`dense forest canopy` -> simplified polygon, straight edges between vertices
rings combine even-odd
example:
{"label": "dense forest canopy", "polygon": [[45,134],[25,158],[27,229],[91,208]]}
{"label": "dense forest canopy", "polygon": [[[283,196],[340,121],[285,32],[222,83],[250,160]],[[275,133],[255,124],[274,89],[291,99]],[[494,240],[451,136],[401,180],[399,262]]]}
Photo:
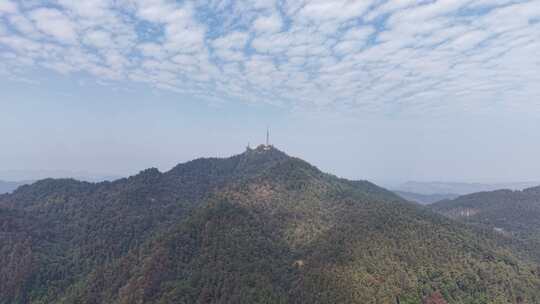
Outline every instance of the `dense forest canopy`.
{"label": "dense forest canopy", "polygon": [[453,200],[446,200],[438,202],[430,206],[431,209],[456,220],[484,228],[493,230],[505,237],[520,241],[530,250],[540,262],[540,187],[532,187],[521,191],[503,190],[476,193],[459,197]]}
{"label": "dense forest canopy", "polygon": [[134,176],[112,182],[90,183],[73,180],[46,179],[20,188],[13,193],[0,196],[0,303],[352,303],[540,303],[540,268],[528,252],[492,230],[463,225],[403,199],[367,181],[349,181],[322,172],[312,165],[266,145],[232,157],[199,159],[179,165],[164,173],[154,169],[145,170]]}

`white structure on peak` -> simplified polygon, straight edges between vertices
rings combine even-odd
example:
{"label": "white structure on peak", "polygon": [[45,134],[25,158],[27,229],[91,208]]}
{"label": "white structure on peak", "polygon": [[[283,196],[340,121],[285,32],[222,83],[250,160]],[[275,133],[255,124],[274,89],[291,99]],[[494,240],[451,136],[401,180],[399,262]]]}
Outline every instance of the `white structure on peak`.
{"label": "white structure on peak", "polygon": [[271,146],[270,143],[269,136],[270,138],[269,132],[269,128],[267,128],[266,137],[266,145],[264,146],[264,150],[270,150],[268,149],[272,148],[272,144]]}
{"label": "white structure on peak", "polygon": [[255,147],[256,148],[251,148],[249,141],[245,151],[249,151],[262,152],[271,150],[273,147],[274,146],[270,144],[270,133],[269,128],[267,128],[266,137],[266,142]]}

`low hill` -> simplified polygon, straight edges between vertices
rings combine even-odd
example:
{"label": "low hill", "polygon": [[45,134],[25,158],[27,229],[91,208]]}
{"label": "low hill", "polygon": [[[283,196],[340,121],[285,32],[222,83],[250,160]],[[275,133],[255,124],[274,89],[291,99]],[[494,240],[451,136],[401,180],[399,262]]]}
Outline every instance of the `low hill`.
{"label": "low hill", "polygon": [[486,191],[492,191],[500,189],[522,190],[540,184],[537,182],[519,182],[497,183],[475,183],[453,182],[429,182],[409,181],[392,187],[394,190],[399,191],[409,192],[427,195],[436,194],[446,194],[446,193],[459,195],[463,195]]}
{"label": "low hill", "polygon": [[430,206],[433,210],[451,218],[497,231],[501,234],[515,238],[534,248],[537,253],[536,249],[540,249],[540,187],[533,187],[521,191],[503,190],[476,193],[459,197],[453,200],[447,200],[436,203]]}
{"label": "low hill", "polygon": [[499,241],[499,235],[490,231],[473,229],[431,212],[367,181],[349,181],[322,172],[315,167],[269,146],[262,146],[229,158],[200,159],[179,165],[164,174],[152,168],[132,177],[111,182],[93,183],[47,179],[20,188],[12,194],[0,195],[0,303],[329,303],[538,303],[540,299],[540,268],[524,255]]}
{"label": "low hill", "polygon": [[459,195],[447,193],[443,194],[438,193],[434,194],[421,194],[412,192],[400,191],[393,191],[398,195],[403,198],[409,201],[418,203],[424,205],[431,204],[442,200],[453,199],[459,196]]}

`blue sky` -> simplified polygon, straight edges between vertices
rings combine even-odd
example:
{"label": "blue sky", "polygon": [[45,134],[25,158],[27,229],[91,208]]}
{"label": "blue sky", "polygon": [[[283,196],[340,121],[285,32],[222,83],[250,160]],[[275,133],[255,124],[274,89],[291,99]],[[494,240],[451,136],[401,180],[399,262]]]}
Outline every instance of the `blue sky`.
{"label": "blue sky", "polygon": [[125,175],[153,165],[165,171],[176,163],[200,156],[224,156],[242,151],[247,142],[262,143],[266,126],[271,125],[273,141],[283,150],[306,159],[326,170],[341,176],[379,180],[410,180],[495,181],[540,180],[540,141],[537,134],[540,111],[540,1],[482,0],[449,0],[427,1],[393,0],[264,0],[227,0],[181,1],[151,0],[25,1],[0,0],[0,127],[3,143],[0,152],[0,172],[8,170],[65,170]]}

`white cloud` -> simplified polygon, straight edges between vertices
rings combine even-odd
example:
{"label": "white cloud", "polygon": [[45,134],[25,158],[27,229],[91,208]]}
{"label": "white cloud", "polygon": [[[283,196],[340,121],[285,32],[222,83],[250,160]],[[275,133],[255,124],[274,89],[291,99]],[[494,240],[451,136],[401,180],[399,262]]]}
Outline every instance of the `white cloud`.
{"label": "white cloud", "polygon": [[77,0],[58,0],[58,3],[76,15],[84,17],[93,18],[97,18],[106,16],[110,13],[109,9],[111,5],[112,1],[108,0],[83,0],[85,1]]}
{"label": "white cloud", "polygon": [[50,36],[63,43],[74,43],[77,39],[76,24],[60,11],[55,9],[43,8],[32,10],[29,14],[30,18],[35,22],[37,28],[42,32]]}
{"label": "white cloud", "polygon": [[114,44],[113,43],[110,33],[104,31],[98,30],[94,30],[85,34],[83,41],[84,43],[96,48],[104,48],[109,47]]}
{"label": "white cloud", "polygon": [[356,52],[360,50],[366,46],[367,40],[375,31],[372,27],[355,27],[348,30],[342,37],[340,42],[334,46],[334,51],[340,54],[351,54]]}
{"label": "white cloud", "polygon": [[275,7],[276,5],[277,4],[273,1],[265,0],[246,0],[246,2],[250,3],[251,6],[255,9],[270,9]]}
{"label": "white cloud", "polygon": [[193,8],[187,4],[180,6],[171,1],[153,0],[145,0],[137,2],[137,14],[144,20],[159,23],[169,28],[165,29],[173,34],[190,25],[194,24],[193,15]]}
{"label": "white cloud", "polygon": [[279,34],[257,36],[251,43],[252,47],[256,49],[259,53],[278,53],[285,52],[289,46],[293,43],[293,36],[289,34],[285,33],[277,33]]}
{"label": "white cloud", "polygon": [[17,5],[13,2],[10,0],[2,0],[0,3],[0,16],[3,14],[12,14],[17,12]]}
{"label": "white cloud", "polygon": [[164,46],[168,51],[173,52],[194,52],[201,51],[203,47],[204,41],[205,31],[201,27],[195,26],[185,26],[182,24],[173,23],[166,26],[166,42]]}
{"label": "white cloud", "polygon": [[344,34],[342,39],[345,40],[363,41],[367,39],[369,36],[375,32],[374,28],[370,26],[367,26],[363,27],[355,27],[350,29]]}
{"label": "white cloud", "polygon": [[41,45],[40,44],[28,39],[22,37],[14,36],[3,36],[5,37],[0,37],[0,43],[1,43],[7,46],[16,51],[21,52],[25,52],[36,51],[41,49]]}
{"label": "white cloud", "polygon": [[540,1],[486,0],[389,1],[313,0],[270,1],[262,0],[193,1],[151,0],[91,0],[87,1],[57,0],[57,6],[45,7],[38,2],[0,2],[0,65],[10,71],[24,71],[24,67],[34,64],[63,73],[86,72],[98,79],[140,81],[158,88],[215,99],[219,97],[274,103],[296,108],[355,109],[370,111],[400,111],[463,106],[470,108],[492,100],[502,104],[527,104],[532,100],[540,98],[536,83],[540,82],[540,62],[537,55],[540,51]]}
{"label": "white cloud", "polygon": [[388,22],[391,25],[398,23],[410,22],[415,23],[423,22],[423,21],[440,16],[456,12],[457,10],[470,2],[470,0],[440,0],[438,1],[432,2],[408,8],[397,12],[393,14]]}
{"label": "white cloud", "polygon": [[241,61],[245,59],[244,53],[244,49],[246,45],[249,35],[244,32],[233,32],[218,38],[212,41],[211,45],[214,50],[214,53],[223,60],[227,62],[234,61]]}
{"label": "white cloud", "polygon": [[154,43],[142,43],[137,46],[137,47],[142,53],[144,56],[149,57],[161,59],[165,57],[167,55],[165,51],[160,44]]}
{"label": "white cloud", "polygon": [[10,15],[8,19],[10,24],[18,31],[23,34],[29,36],[34,36],[38,33],[36,33],[36,29],[33,23],[25,17],[20,15]]}
{"label": "white cloud", "polygon": [[166,1],[156,0],[145,0],[137,2],[137,12],[140,17],[148,21],[155,22],[166,22],[171,19],[171,15],[175,13],[175,11],[178,16],[177,8],[171,3]]}
{"label": "white cloud", "polygon": [[248,37],[249,37],[247,33],[243,32],[232,32],[225,36],[220,37],[212,41],[212,43],[213,47],[217,48],[230,49],[243,49],[245,46],[247,42]]}
{"label": "white cloud", "polygon": [[301,9],[299,14],[304,17],[314,20],[333,20],[343,21],[355,17],[361,16],[371,4],[371,1],[365,0],[336,0],[332,1],[318,0],[313,0],[306,3],[304,7]]}
{"label": "white cloud", "polygon": [[475,46],[487,38],[489,34],[483,31],[479,30],[475,30],[466,33],[460,36],[449,44],[455,49],[461,51],[466,51]]}
{"label": "white cloud", "polygon": [[148,21],[155,22],[163,26],[165,42],[162,47],[169,53],[184,52],[195,52],[202,51],[204,43],[204,39],[206,30],[203,25],[199,24],[193,17],[193,7],[188,4],[180,6],[168,1],[152,0],[146,0],[139,3],[137,12],[140,17]]}
{"label": "white cloud", "polygon": [[253,25],[253,27],[256,31],[261,32],[271,32],[271,33],[280,31],[282,27],[282,21],[280,16],[276,14],[273,14],[269,16],[262,16],[256,19]]}

